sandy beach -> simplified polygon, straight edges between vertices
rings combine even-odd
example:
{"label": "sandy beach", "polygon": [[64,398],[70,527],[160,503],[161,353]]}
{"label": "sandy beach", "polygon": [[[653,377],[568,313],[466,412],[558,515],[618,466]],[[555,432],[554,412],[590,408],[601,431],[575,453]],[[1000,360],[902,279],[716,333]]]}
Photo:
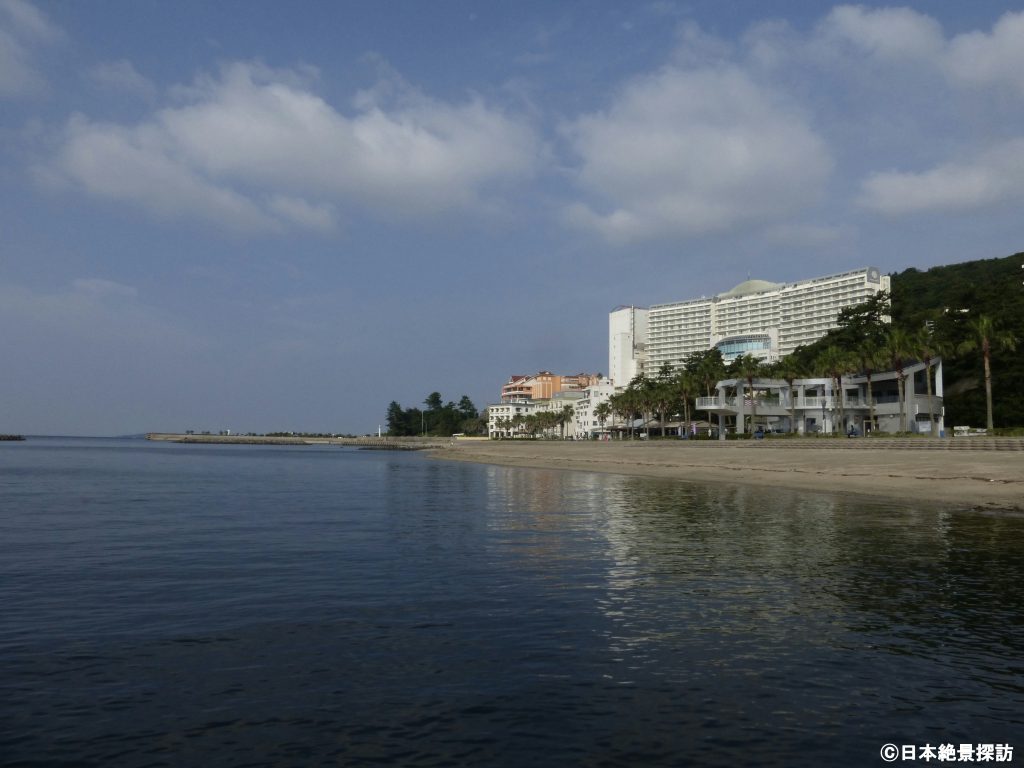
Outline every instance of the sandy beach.
{"label": "sandy beach", "polygon": [[1024,451],[975,449],[969,450],[942,450],[861,443],[856,446],[837,441],[815,445],[788,445],[782,441],[717,442],[685,441],[623,442],[459,441],[433,453],[438,458],[510,466],[611,473],[707,483],[745,484],[917,500],[963,508],[1024,511]]}

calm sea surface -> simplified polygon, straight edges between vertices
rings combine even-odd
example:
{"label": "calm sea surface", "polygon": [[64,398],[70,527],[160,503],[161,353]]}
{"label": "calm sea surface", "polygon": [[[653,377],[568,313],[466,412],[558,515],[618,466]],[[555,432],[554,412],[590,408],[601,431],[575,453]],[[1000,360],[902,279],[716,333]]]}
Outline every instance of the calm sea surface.
{"label": "calm sea surface", "polygon": [[472,765],[476,766],[879,765],[882,744],[1010,743],[1016,764],[1024,761],[1024,518],[793,492],[450,463],[415,455],[332,448],[180,446],[124,440],[38,439],[0,446],[0,763],[5,765],[152,766]]}

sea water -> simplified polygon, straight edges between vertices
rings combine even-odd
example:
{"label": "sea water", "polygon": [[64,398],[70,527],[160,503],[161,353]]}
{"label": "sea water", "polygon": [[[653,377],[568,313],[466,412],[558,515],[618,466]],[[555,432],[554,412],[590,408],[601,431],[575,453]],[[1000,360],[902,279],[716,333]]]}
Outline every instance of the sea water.
{"label": "sea water", "polygon": [[431,766],[880,765],[883,746],[1003,745],[1024,761],[1024,518],[836,495],[455,463],[415,454],[318,447],[172,445],[133,440],[34,439],[0,446],[0,765],[195,766],[427,765]]}

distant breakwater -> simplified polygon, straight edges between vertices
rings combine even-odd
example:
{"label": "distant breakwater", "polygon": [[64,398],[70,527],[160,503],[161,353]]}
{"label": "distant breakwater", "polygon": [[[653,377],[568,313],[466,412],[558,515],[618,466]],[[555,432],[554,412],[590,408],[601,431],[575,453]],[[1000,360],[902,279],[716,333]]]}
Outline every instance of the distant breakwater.
{"label": "distant breakwater", "polygon": [[410,437],[317,437],[287,436],[233,435],[206,435],[167,433],[146,433],[146,440],[190,444],[261,445],[285,446],[324,445],[352,446],[370,450],[420,450],[436,448],[449,444],[451,439]]}

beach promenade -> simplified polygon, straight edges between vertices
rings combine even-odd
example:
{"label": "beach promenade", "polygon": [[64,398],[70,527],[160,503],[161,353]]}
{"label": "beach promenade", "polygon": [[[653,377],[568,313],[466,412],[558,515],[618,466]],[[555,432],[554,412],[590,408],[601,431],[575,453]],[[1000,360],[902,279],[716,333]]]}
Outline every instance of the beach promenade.
{"label": "beach promenade", "polygon": [[862,440],[824,439],[743,441],[613,441],[609,442],[533,441],[460,441],[433,452],[437,458],[510,466],[589,471],[708,483],[740,484],[918,500],[935,505],[1024,512],[1024,441],[1016,439],[965,438],[953,440]]}

